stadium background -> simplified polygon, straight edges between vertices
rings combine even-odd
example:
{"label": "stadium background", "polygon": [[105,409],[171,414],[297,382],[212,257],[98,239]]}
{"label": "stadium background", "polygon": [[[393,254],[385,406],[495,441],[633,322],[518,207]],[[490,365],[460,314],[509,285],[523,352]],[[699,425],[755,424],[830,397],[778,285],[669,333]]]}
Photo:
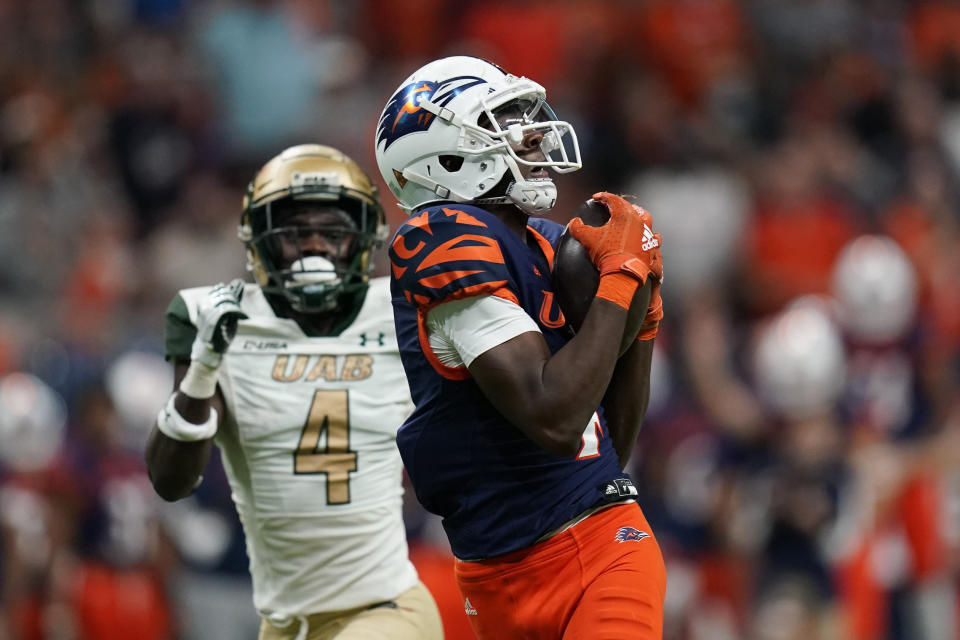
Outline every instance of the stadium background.
{"label": "stadium background", "polygon": [[[666,320],[658,337],[652,404],[631,469],[669,565],[666,640],[845,638],[856,640],[942,640],[959,637],[960,500],[960,3],[916,0],[541,0],[441,1],[0,0],[0,531],[0,638],[254,638],[256,629],[242,540],[221,470],[214,462],[195,498],[169,505],[153,496],[139,460],[147,429],[170,387],[170,368],[160,360],[164,308],[177,289],[244,275],[244,253],[235,233],[243,188],[258,166],[288,144],[313,140],[339,147],[375,175],[372,134],[384,101],[408,73],[432,57],[458,53],[481,55],[545,85],[553,107],[579,134],[585,169],[558,179],[561,199],[553,217],[562,223],[596,189],[633,193],[651,210],[664,239]],[[905,250],[915,272],[915,288],[894,289],[910,320],[906,330],[878,341],[858,339],[833,313],[829,297],[800,303],[817,312],[781,322],[798,295],[831,295],[834,266],[843,246],[862,233],[889,235]],[[450,560],[438,523],[410,503],[407,517],[415,558],[446,609],[451,639],[464,638],[462,608],[447,572]],[[810,393],[785,402],[765,389],[792,350],[808,354]],[[751,354],[770,326],[781,327],[765,370]],[[393,228],[403,214],[383,195]]]}

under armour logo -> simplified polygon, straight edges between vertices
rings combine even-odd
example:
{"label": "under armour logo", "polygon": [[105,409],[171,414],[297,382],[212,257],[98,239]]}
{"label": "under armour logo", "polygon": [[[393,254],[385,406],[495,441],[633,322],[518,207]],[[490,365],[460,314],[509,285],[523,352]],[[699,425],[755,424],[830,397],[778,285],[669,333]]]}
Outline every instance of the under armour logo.
{"label": "under armour logo", "polygon": [[371,338],[365,333],[361,334],[360,339],[360,346],[367,346],[368,341],[376,340],[379,346],[384,346],[385,342],[384,341],[386,334],[383,332],[379,332],[376,338]]}

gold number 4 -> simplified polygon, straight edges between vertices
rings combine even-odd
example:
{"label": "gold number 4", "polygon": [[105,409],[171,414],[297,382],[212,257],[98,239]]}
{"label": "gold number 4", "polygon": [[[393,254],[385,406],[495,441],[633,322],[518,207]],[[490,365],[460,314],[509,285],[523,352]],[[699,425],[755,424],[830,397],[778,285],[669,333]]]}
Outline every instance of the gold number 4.
{"label": "gold number 4", "polygon": [[[341,504],[350,502],[349,473],[357,470],[357,452],[349,450],[349,431],[348,390],[317,390],[314,395],[307,420],[304,426],[297,449],[294,453],[294,472],[300,474],[327,473],[327,504]],[[318,450],[320,439],[325,431],[327,433],[326,444],[322,451]]]}

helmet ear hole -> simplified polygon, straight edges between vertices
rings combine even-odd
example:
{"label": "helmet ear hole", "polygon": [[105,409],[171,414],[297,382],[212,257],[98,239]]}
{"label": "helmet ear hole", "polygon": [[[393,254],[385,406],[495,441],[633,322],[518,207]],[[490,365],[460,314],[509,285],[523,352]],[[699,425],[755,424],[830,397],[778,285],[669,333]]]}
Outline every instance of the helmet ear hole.
{"label": "helmet ear hole", "polygon": [[440,155],[438,158],[439,163],[447,172],[454,173],[459,171],[463,165],[465,159],[461,156],[455,155]]}
{"label": "helmet ear hole", "polygon": [[[527,178],[522,167],[549,168],[561,174],[581,168],[581,160],[573,127],[569,122],[558,120],[547,104],[545,88],[530,79],[511,75],[487,61],[469,56],[452,56],[430,62],[415,71],[399,85],[384,107],[375,134],[375,155],[384,181],[399,201],[400,207],[410,213],[432,203],[453,202],[521,205],[503,195],[498,202],[491,202],[490,190],[507,171],[523,186],[523,193],[555,188],[548,177]],[[542,158],[521,148],[522,157],[510,143],[500,118],[520,123],[514,139],[536,132],[541,137],[552,130],[563,140],[563,147]]]}

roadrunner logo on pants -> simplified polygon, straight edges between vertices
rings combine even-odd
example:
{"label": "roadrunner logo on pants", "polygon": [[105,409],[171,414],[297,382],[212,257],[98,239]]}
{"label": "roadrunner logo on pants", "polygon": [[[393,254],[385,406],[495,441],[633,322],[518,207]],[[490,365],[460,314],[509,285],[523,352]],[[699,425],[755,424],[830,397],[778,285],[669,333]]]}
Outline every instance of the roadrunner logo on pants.
{"label": "roadrunner logo on pants", "polygon": [[632,527],[621,527],[617,532],[615,536],[615,540],[620,543],[628,541],[638,541],[649,537],[648,533],[642,531]]}

